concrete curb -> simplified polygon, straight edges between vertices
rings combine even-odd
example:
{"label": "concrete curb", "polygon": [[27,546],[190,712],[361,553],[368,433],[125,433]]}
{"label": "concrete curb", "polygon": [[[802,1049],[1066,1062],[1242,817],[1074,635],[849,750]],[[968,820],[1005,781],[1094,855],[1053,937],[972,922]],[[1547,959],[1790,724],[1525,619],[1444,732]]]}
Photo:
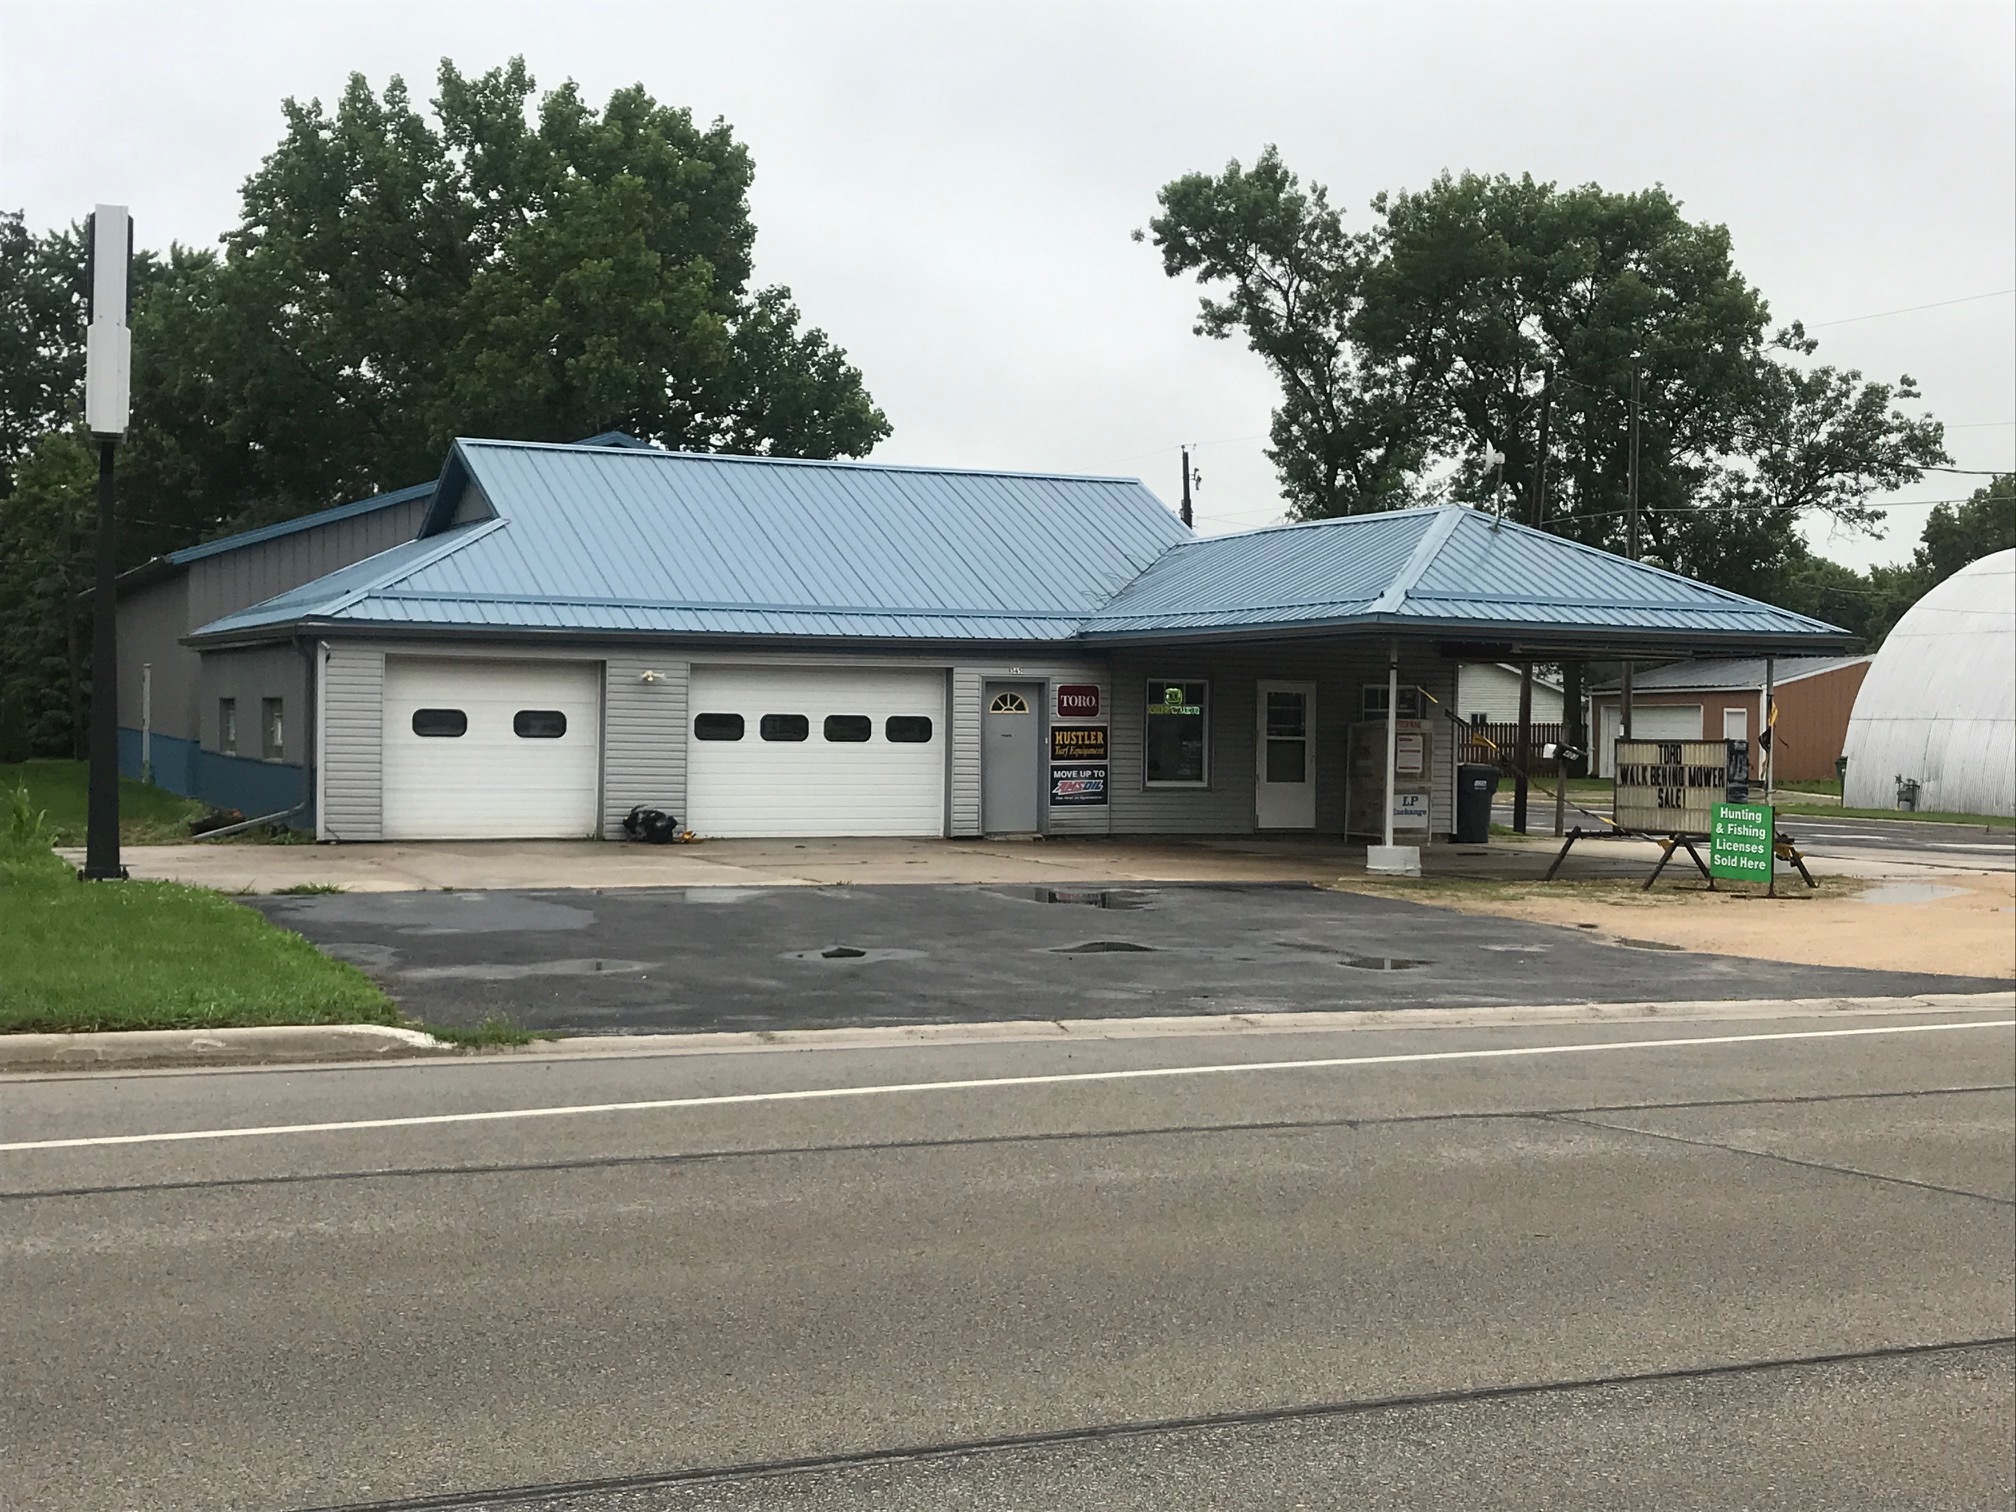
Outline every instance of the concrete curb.
{"label": "concrete curb", "polygon": [[1951,1012],[2016,1012],[2016,990],[1887,997],[1601,1003],[1161,1016],[1140,1018],[1086,1018],[763,1031],[731,1031],[609,1036],[575,1036],[507,1051],[513,1056],[539,1059],[697,1055],[821,1049],[883,1049],[904,1046],[962,1046],[1025,1042],[1081,1042],[1172,1037],[1273,1035],[1331,1031],[1509,1027],[1609,1023],[1649,1023],[1843,1016],[1923,1015]]}
{"label": "concrete curb", "polygon": [[0,1073],[19,1071],[260,1064],[286,1062],[359,1061],[433,1055],[451,1052],[455,1048],[417,1030],[366,1024],[312,1026],[271,1026],[201,1030],[123,1031],[93,1033],[0,1035]]}

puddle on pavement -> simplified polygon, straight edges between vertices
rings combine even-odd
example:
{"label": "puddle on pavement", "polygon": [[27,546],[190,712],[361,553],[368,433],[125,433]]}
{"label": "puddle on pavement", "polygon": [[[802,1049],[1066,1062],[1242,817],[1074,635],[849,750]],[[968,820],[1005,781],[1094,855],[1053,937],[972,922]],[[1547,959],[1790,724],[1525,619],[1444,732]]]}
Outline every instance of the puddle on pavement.
{"label": "puddle on pavement", "polygon": [[1374,956],[1345,953],[1340,956],[1340,964],[1353,969],[1377,971],[1397,971],[1421,968],[1433,963],[1423,959],[1383,956]]}
{"label": "puddle on pavement", "polygon": [[1881,885],[1859,894],[1855,901],[1874,904],[1915,904],[1964,895],[1967,889],[1952,886],[1922,882],[1898,882]]}
{"label": "puddle on pavement", "polygon": [[1058,888],[1039,886],[1004,886],[988,889],[1000,895],[1039,903],[1084,906],[1113,910],[1136,910],[1152,907],[1155,901],[1153,892],[1139,890],[1084,888]]}
{"label": "puddle on pavement", "polygon": [[1552,949],[1550,945],[1538,944],[1485,944],[1479,947],[1483,951],[1506,953],[1543,953]]}
{"label": "puddle on pavement", "polygon": [[863,947],[840,943],[783,953],[783,959],[847,966],[885,961],[920,959],[926,953],[920,950],[901,948]]}
{"label": "puddle on pavement", "polygon": [[1051,947],[1051,953],[1076,954],[1126,953],[1150,953],[1156,951],[1156,947],[1126,941],[1096,940],[1067,946]]}

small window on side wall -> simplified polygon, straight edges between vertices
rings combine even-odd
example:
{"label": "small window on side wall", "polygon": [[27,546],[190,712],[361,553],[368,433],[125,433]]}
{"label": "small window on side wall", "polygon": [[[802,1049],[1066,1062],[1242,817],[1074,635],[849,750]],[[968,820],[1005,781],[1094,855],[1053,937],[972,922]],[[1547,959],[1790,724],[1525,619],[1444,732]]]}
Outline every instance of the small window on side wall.
{"label": "small window on side wall", "polygon": [[233,755],[237,754],[237,728],[235,698],[220,698],[218,706],[218,749],[222,754]]}
{"label": "small window on side wall", "polygon": [[886,740],[891,743],[909,743],[928,744],[932,738],[933,722],[928,716],[891,716],[885,722],[884,732]]}
{"label": "small window on side wall", "polygon": [[694,717],[694,739],[705,741],[739,741],[744,738],[745,730],[744,716],[736,713],[703,712]]}
{"label": "small window on side wall", "polygon": [[868,716],[854,715],[828,715],[823,722],[823,736],[828,743],[866,743],[872,738],[873,722]]}
{"label": "small window on side wall", "polygon": [[[1385,682],[1363,684],[1361,696],[1361,717],[1366,720],[1386,719],[1388,706],[1388,688]],[[1419,687],[1403,683],[1399,689],[1398,717],[1404,719],[1424,718],[1425,701],[1423,691]]]}
{"label": "small window on side wall", "polygon": [[513,733],[522,739],[555,739],[563,737],[567,730],[566,716],[561,710],[519,710],[513,717]]}
{"label": "small window on side wall", "polygon": [[777,742],[803,742],[809,738],[809,718],[801,714],[764,714],[759,721],[759,734],[764,741]]}
{"label": "small window on side wall", "polygon": [[261,758],[270,761],[278,761],[284,758],[284,701],[279,698],[263,698],[261,712]]}
{"label": "small window on side wall", "polygon": [[468,723],[466,711],[450,708],[422,708],[414,711],[411,717],[411,729],[416,736],[428,738],[459,738],[466,733]]}

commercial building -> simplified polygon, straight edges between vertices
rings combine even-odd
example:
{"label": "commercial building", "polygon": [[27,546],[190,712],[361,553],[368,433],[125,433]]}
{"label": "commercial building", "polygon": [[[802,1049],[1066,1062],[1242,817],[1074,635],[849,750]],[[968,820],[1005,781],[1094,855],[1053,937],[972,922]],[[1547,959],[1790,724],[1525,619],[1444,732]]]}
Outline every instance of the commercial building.
{"label": "commercial building", "polygon": [[[1632,735],[1640,739],[1753,741],[1764,725],[1767,666],[1762,658],[1705,658],[1634,672]],[[1872,659],[1866,656],[1777,658],[1769,669],[1777,713],[1772,742],[1772,776],[1776,782],[1833,780],[1846,737],[1850,713]],[[1615,740],[1621,732],[1621,690],[1616,682],[1592,689],[1598,775],[1612,776]]]}
{"label": "commercial building", "polygon": [[1197,538],[1137,481],[467,440],[456,443],[408,541],[200,625],[187,641],[200,655],[196,717],[205,756],[274,703],[299,755],[298,818],[329,840],[615,835],[633,805],[663,808],[704,835],[1242,834],[1275,829],[1381,836],[1389,812],[1400,844],[1453,828],[1456,667],[1465,662],[1808,652],[1847,644],[1837,628],[1455,505]]}

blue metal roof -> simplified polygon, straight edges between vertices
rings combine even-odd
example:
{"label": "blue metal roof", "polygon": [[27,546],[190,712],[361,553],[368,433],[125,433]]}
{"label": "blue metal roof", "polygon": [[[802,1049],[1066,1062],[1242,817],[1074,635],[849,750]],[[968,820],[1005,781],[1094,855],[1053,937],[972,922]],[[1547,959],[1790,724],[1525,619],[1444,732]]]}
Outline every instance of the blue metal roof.
{"label": "blue metal roof", "polygon": [[1836,627],[1458,506],[1345,518],[1198,540],[1138,480],[985,472],[473,440],[457,442],[418,540],[204,627],[199,636],[240,634],[291,623],[821,639],[1108,643],[1216,635],[1273,635],[1356,628],[1441,636],[1591,643],[1608,634],[1682,651],[1738,641],[1760,649],[1831,649],[1849,638]]}
{"label": "blue metal roof", "polygon": [[[258,604],[200,631],[223,634],[294,618],[412,624],[740,635],[1058,641],[1189,532],[1139,481],[481,441],[458,442],[418,544],[455,540],[450,550],[385,563],[385,579],[356,594],[353,580],[321,580],[321,603]],[[444,530],[458,513],[494,516],[493,531]]]}
{"label": "blue metal roof", "polygon": [[[429,497],[437,488],[439,479],[382,493],[259,528],[233,534],[166,554],[163,560],[178,567],[196,561]],[[651,443],[619,431],[609,431],[584,439],[575,445],[606,448],[655,449]]]}
{"label": "blue metal roof", "polygon": [[1197,541],[1172,551],[1084,624],[1088,640],[1121,640],[1157,635],[1359,626],[1456,636],[1633,634],[1634,639],[1697,641],[1732,639],[1773,643],[1786,639],[1839,643],[1849,638],[1837,627],[1554,535],[1506,522],[1463,506],[1452,505],[1276,527]]}

